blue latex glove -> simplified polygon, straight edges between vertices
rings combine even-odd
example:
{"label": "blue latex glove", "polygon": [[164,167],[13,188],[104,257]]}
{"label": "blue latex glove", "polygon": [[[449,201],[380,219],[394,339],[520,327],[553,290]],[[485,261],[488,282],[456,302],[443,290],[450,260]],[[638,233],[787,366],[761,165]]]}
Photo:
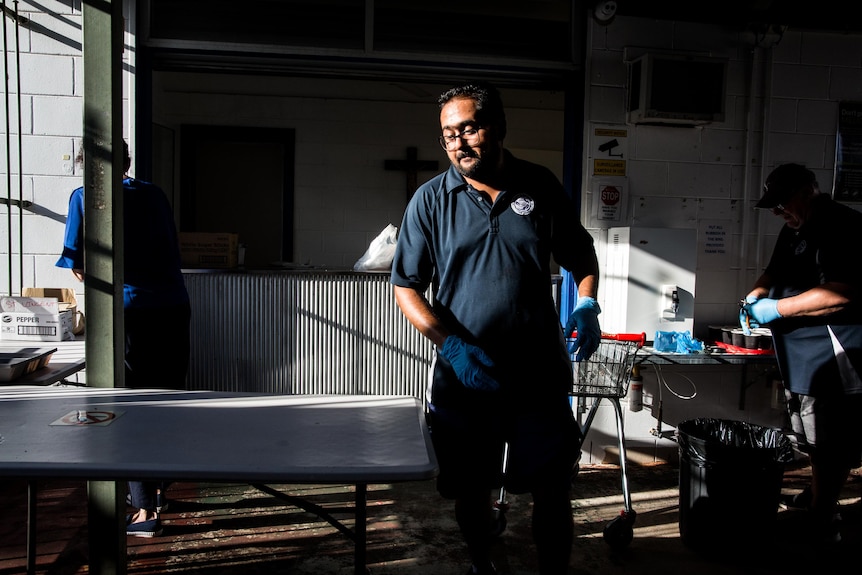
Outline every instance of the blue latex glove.
{"label": "blue latex glove", "polygon": [[577,336],[570,345],[568,350],[570,354],[577,352],[575,360],[579,362],[588,359],[596,350],[601,340],[601,332],[597,316],[601,311],[600,306],[593,297],[583,296],[578,298],[576,305],[565,326],[565,337],[570,338],[573,332],[577,331]]}
{"label": "blue latex glove", "polygon": [[769,298],[758,299],[753,302],[748,302],[743,306],[743,310],[748,314],[749,322],[750,326],[755,328],[763,326],[772,322],[782,317],[777,308],[778,299]]}
{"label": "blue latex glove", "polygon": [[489,368],[493,368],[494,364],[490,357],[479,347],[465,343],[459,336],[451,335],[446,338],[440,351],[441,355],[449,361],[462,384],[467,388],[484,391],[497,391],[500,387],[498,382],[488,373]]}

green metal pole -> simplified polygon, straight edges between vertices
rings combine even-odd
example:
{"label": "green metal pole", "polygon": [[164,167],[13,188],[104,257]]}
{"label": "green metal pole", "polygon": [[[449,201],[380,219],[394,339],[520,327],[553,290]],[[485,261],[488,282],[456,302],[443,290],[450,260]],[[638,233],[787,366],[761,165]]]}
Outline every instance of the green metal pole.
{"label": "green metal pole", "polygon": [[[123,173],[122,84],[123,17],[121,0],[83,0],[83,31],[84,123],[83,127],[85,204],[84,219],[85,303],[88,316],[86,335],[87,382],[89,386],[110,388],[124,386],[123,337],[123,227],[122,223],[123,207],[122,180]],[[112,481],[89,481],[88,531],[91,575],[126,575],[126,552],[124,483]]]}

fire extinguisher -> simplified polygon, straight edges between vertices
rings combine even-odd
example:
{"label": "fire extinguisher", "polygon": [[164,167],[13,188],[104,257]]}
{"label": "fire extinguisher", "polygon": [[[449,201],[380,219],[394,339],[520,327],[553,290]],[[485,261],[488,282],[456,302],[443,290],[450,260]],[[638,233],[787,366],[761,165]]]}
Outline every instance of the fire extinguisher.
{"label": "fire extinguisher", "polygon": [[640,373],[637,365],[632,367],[628,393],[629,402],[628,403],[630,412],[640,412],[643,408],[643,378]]}

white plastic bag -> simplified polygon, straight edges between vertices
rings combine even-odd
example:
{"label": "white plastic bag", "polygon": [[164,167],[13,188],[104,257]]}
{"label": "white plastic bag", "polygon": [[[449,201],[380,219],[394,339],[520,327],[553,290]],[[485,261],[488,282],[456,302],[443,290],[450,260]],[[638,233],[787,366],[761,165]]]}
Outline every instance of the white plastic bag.
{"label": "white plastic bag", "polygon": [[397,234],[397,228],[390,223],[370,244],[364,255],[354,264],[354,271],[387,271],[391,270],[391,266],[394,256]]}

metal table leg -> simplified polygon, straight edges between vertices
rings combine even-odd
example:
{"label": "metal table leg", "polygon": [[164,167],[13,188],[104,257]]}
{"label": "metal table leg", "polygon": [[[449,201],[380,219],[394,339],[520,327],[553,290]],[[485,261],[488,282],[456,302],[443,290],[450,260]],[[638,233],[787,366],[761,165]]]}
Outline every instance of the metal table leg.
{"label": "metal table leg", "polygon": [[26,575],[35,575],[36,571],[36,535],[37,529],[36,525],[37,489],[36,481],[29,480],[27,484],[28,489],[27,512],[27,533],[26,556]]}

